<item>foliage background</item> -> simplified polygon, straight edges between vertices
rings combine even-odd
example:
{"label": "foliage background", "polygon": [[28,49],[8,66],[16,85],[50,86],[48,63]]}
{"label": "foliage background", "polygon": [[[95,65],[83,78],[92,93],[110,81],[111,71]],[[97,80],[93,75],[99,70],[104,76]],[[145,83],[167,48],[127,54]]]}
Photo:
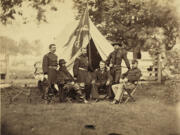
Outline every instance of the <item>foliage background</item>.
{"label": "foliage background", "polygon": [[[123,39],[126,44],[128,49],[136,48],[139,45],[141,49],[146,51],[154,48],[158,49],[161,45],[165,45],[166,50],[170,50],[176,43],[176,39],[178,38],[179,28],[179,21],[176,8],[173,4],[173,0],[162,0],[158,1],[154,0],[88,0],[89,8],[89,14],[91,18],[101,31],[109,40],[117,42],[122,42]],[[74,7],[78,9],[79,13],[77,19],[82,13],[86,7],[86,2],[82,0],[74,0]]]}
{"label": "foliage background", "polygon": [[[3,28],[0,33],[2,43],[3,42],[8,42],[4,45],[9,47],[8,49],[13,55],[14,60],[18,61],[23,64],[22,58],[30,63],[30,57],[32,60],[32,55],[35,56],[40,57],[47,51],[46,45],[52,42],[54,37],[61,31],[61,27],[65,26],[63,20],[68,20],[68,16],[73,19],[74,15],[76,20],[81,16],[88,2],[89,14],[91,19],[107,39],[114,42],[124,42],[130,51],[140,51],[138,50],[148,51],[153,56],[156,52],[158,50],[164,53],[168,59],[173,59],[178,57],[173,55],[173,51],[172,48],[176,45],[177,49],[179,45],[177,42],[179,39],[179,11],[178,0],[104,0],[65,0],[0,0],[0,20],[1,24],[0,27]],[[68,14],[65,10],[69,10],[69,12],[73,12],[75,15]],[[18,29],[21,27],[26,27],[23,32]],[[15,38],[20,34],[26,38]],[[69,2],[71,6],[64,6]],[[39,32],[35,31],[39,28]],[[60,17],[63,13],[65,15]],[[38,58],[33,58],[33,60]]]}

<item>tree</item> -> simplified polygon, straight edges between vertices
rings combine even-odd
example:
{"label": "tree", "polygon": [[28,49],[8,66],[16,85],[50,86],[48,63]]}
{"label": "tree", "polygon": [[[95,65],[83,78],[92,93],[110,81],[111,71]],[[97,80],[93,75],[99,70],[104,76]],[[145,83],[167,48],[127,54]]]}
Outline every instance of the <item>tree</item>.
{"label": "tree", "polygon": [[6,53],[12,55],[10,56],[15,56],[19,54],[24,55],[32,55],[32,54],[36,56],[40,56],[41,55],[40,48],[42,48],[43,45],[42,44],[40,40],[35,40],[31,42],[27,41],[26,39],[22,39],[18,42],[17,42],[12,39],[5,36],[0,36],[0,44],[1,42],[0,46],[1,50],[0,48],[0,53]]}
{"label": "tree", "polygon": [[[178,37],[179,27],[179,23],[175,7],[173,4],[173,0],[114,0],[89,0],[88,2],[90,19],[91,18],[98,28],[106,37],[108,39],[112,41],[120,42],[124,41],[126,44],[128,49],[131,50],[136,49],[137,47],[148,52],[150,49],[150,53],[153,54],[154,48],[159,49],[164,48],[169,51],[176,43],[176,38]],[[82,0],[74,0],[74,8],[78,9],[78,13],[77,18],[80,16],[86,7],[86,1]]]}
{"label": "tree", "polygon": [[10,52],[12,56],[13,54],[14,56],[17,55],[18,50],[17,43],[17,42],[12,39],[8,38],[9,37],[4,37],[0,36],[0,44],[1,42],[0,46],[1,50],[0,48],[0,53],[4,54],[5,53],[9,54]]}
{"label": "tree", "polygon": [[175,73],[179,73],[180,69],[180,49],[172,49],[171,51],[167,51],[166,53],[167,59],[168,63],[167,61],[168,67],[170,67],[170,70]]}
{"label": "tree", "polygon": [[[25,23],[29,22],[26,20],[29,18],[23,16],[24,13],[23,10],[28,7],[29,8],[33,8],[31,9],[35,11],[37,21],[40,22],[47,22],[45,13],[47,12],[47,6],[50,6],[48,12],[51,11],[57,11],[57,7],[52,3],[57,2],[61,2],[64,0],[0,0],[0,21],[2,24],[6,24],[10,21],[14,20],[16,15],[23,17],[24,23]],[[22,7],[25,6],[27,7]]]}

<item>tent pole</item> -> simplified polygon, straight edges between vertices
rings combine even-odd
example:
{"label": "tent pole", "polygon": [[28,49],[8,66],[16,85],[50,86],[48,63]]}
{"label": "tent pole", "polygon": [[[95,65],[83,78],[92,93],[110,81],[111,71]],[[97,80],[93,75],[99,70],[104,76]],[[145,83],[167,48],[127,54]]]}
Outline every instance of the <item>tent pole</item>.
{"label": "tent pole", "polygon": [[91,53],[90,40],[90,34],[89,29],[90,31],[89,19],[89,15],[88,6],[88,2],[87,0],[87,5],[88,19],[88,51],[89,57],[88,55],[89,59],[89,65],[91,70],[92,68],[92,62],[91,57]]}

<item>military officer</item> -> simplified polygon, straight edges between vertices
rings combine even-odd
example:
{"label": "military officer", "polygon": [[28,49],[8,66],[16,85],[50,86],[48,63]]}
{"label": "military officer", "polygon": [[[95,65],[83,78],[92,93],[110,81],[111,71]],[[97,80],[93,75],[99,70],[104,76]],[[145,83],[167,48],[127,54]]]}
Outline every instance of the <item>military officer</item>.
{"label": "military officer", "polygon": [[86,48],[82,48],[81,51],[81,55],[75,59],[75,61],[73,67],[73,73],[75,78],[78,84],[79,82],[81,86],[84,87],[85,96],[87,100],[90,98],[90,94],[91,90],[90,91],[91,84],[90,86],[91,80],[91,75],[89,71],[89,65],[87,53],[87,49]]}
{"label": "military officer", "polygon": [[111,72],[107,70],[106,66],[106,62],[104,61],[100,61],[99,66],[101,68],[96,69],[93,78],[94,76],[92,83],[92,87],[91,91],[92,97],[94,100],[95,98],[97,102],[99,98],[99,93],[101,89],[105,90],[105,92],[108,98],[109,96],[109,98],[112,97],[111,89],[112,79],[113,79],[110,73]]}
{"label": "military officer", "polygon": [[[73,89],[74,80],[72,76],[67,69],[65,65],[66,63],[64,59],[60,59],[59,61],[59,65],[60,67],[58,71],[57,70],[57,75],[56,79],[57,77],[57,81],[59,92],[59,96],[60,102],[64,102],[66,99],[67,94],[72,87]],[[65,88],[66,86],[66,90]]]}
{"label": "military officer", "polygon": [[[57,62],[58,57],[57,56],[55,53],[56,51],[56,45],[54,44],[50,44],[49,47],[50,52],[45,55],[44,54],[43,60],[42,67],[44,75],[44,76],[48,81],[48,85],[51,91],[54,89],[54,84],[56,81],[56,73],[57,69],[56,71],[58,65]],[[47,93],[47,90],[46,91]]]}
{"label": "military officer", "polygon": [[110,68],[111,73],[113,77],[113,83],[115,84],[119,83],[121,74],[121,67],[122,59],[124,60],[128,69],[130,69],[130,66],[129,61],[127,57],[127,52],[123,44],[117,43],[113,43],[114,49],[114,50],[109,56],[106,61],[107,64]]}
{"label": "military officer", "polygon": [[64,59],[60,59],[59,61],[59,65],[60,67],[58,71],[57,72],[57,82],[60,96],[59,99],[60,97],[60,102],[62,102],[66,101],[67,96],[69,100],[74,99],[76,99],[80,101],[80,100],[83,101],[85,100],[84,97],[83,97],[78,84],[74,82],[74,79],[70,72],[68,71],[66,65],[65,66],[66,62]]}
{"label": "military officer", "polygon": [[64,59],[60,59],[59,62],[59,70],[57,72],[57,79],[60,83],[64,84],[70,82],[74,82],[74,79],[70,72],[68,71],[66,65],[65,66],[66,62]]}
{"label": "military officer", "polygon": [[115,95],[114,100],[112,103],[115,104],[117,104],[120,100],[123,89],[124,88],[128,89],[132,89],[135,88],[136,84],[134,83],[137,82],[140,78],[142,74],[141,75],[141,71],[138,67],[138,61],[136,60],[132,60],[132,69],[128,70],[127,72],[122,75],[122,83],[113,85],[112,88],[113,91]]}

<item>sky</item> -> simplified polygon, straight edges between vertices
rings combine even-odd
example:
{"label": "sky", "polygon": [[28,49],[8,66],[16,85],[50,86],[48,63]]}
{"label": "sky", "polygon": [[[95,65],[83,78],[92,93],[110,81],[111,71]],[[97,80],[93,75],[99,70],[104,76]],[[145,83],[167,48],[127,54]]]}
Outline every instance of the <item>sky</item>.
{"label": "sky", "polygon": [[[6,26],[0,25],[1,28],[0,35],[5,35],[10,37],[17,41],[22,38],[25,38],[29,40],[41,39],[44,44],[47,44],[53,41],[53,37],[54,37],[63,29],[65,25],[73,19],[74,15],[72,8],[72,2],[71,0],[67,0],[63,3],[59,3],[58,10],[55,12],[46,12],[46,16],[48,21],[48,23],[42,23],[39,25],[37,25],[35,21],[29,19],[30,21],[30,22],[26,24],[22,24],[22,17],[17,17],[13,24],[11,25]],[[23,16],[27,17],[26,16],[30,18],[32,15],[32,19],[35,15],[35,11],[30,8],[26,5],[25,4],[23,10],[25,15]]]}
{"label": "sky", "polygon": [[[48,22],[49,23],[42,23],[39,25],[36,24],[36,21],[30,19],[34,19],[36,14],[34,10],[33,10],[24,2],[22,6],[23,8],[24,17],[28,17],[30,22],[26,24],[22,24],[23,20],[22,21],[22,17],[16,16],[15,15],[16,19],[15,22],[14,20],[12,25],[9,25],[5,26],[0,24],[0,28],[1,28],[0,32],[0,36],[6,36],[11,38],[18,42],[22,39],[26,39],[30,42],[35,40],[38,39],[42,42],[42,46],[40,50],[39,51],[43,54],[47,53],[48,49],[48,45],[55,42],[56,37],[61,33],[70,22],[74,20],[74,12],[75,12],[72,8],[73,4],[72,0],[64,0],[64,3],[52,3],[55,4],[58,8],[59,9],[55,12],[47,12],[46,15]],[[18,55],[15,57],[11,57],[11,61],[18,61],[25,60],[29,62],[27,64],[32,66],[33,65],[35,61],[42,59],[42,56],[38,57],[30,55],[26,55],[22,57],[22,55]],[[180,0],[175,0],[175,1],[174,5],[179,8],[177,8],[179,16],[180,18]],[[179,48],[180,50],[180,41],[178,41],[178,45],[175,46],[175,48]],[[50,8],[47,5],[46,9]]]}
{"label": "sky", "polygon": [[[73,20],[74,16],[74,13],[72,9],[72,1],[70,0],[67,1],[67,0],[63,3],[59,3],[59,7],[57,4],[58,10],[55,12],[46,12],[46,16],[48,21],[48,23],[42,23],[39,25],[36,24],[36,21],[30,20],[30,22],[26,24],[22,24],[22,17],[17,16],[16,20],[14,21],[12,25],[5,26],[1,25],[0,26],[1,27],[0,36],[7,36],[13,39],[18,42],[20,40],[23,38],[29,40],[27,41],[32,41],[38,39],[40,39],[44,46],[45,47],[54,42],[54,38],[59,34],[66,25],[68,23]],[[26,5],[25,4],[23,10],[25,10],[24,13],[25,15],[23,16],[28,17],[33,16],[32,19],[35,15],[35,14],[34,10],[33,10]]]}
{"label": "sky", "polygon": [[[72,8],[73,4],[71,0],[65,0],[64,3],[59,3],[57,6],[57,3],[54,3],[58,9],[56,12],[47,12],[46,15],[48,22],[49,23],[42,23],[38,26],[36,21],[31,20],[31,15],[33,20],[34,19],[36,14],[30,7],[29,8],[25,2],[23,5],[23,9],[24,17],[29,17],[29,23],[25,24],[22,24],[23,21],[22,18],[23,17],[15,16],[16,18],[14,22],[13,20],[13,24],[5,26],[1,24],[0,25],[1,30],[0,31],[0,36],[6,36],[18,42],[22,39],[25,39],[31,42],[37,39],[41,40],[42,45],[40,50],[39,50],[41,54],[43,54],[47,53],[49,44],[54,43],[54,39],[55,39],[57,35],[59,35],[66,26],[68,24],[72,21],[74,20],[74,12],[75,12]],[[18,54],[18,55],[14,57],[14,56],[10,58],[10,63],[12,63],[12,61],[20,61],[24,60],[28,61],[27,65],[33,65],[35,61],[42,59],[42,56],[40,57],[29,55],[24,55],[22,58],[22,55]],[[47,9],[50,7],[46,7]]]}

